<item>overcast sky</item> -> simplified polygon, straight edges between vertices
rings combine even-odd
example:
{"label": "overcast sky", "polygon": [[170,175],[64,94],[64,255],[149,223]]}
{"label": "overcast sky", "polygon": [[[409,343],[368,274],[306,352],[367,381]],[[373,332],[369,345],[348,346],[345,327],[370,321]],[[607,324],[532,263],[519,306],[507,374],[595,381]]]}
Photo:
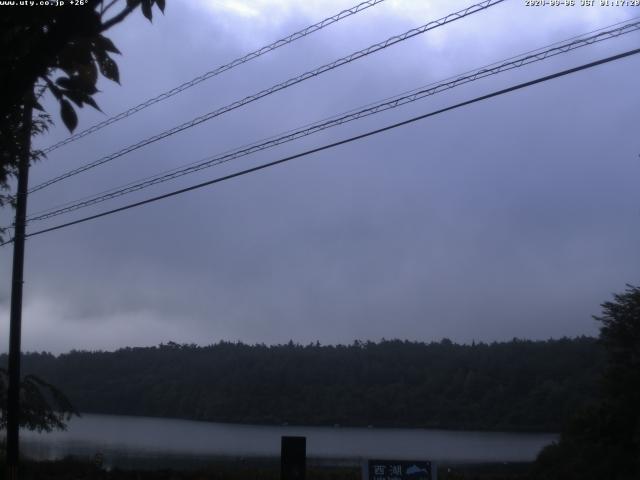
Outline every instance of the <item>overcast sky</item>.
{"label": "overcast sky", "polygon": [[[33,238],[27,242],[23,324],[24,350],[110,349],[171,341],[207,344],[222,340],[272,343],[295,342],[349,343],[356,339],[396,338],[429,341],[448,337],[458,342],[596,335],[599,305],[628,284],[640,284],[640,160],[638,75],[640,58],[633,57],[430,118],[380,135],[167,200]],[[616,7],[526,7],[523,0],[509,1],[282,91],[30,196],[29,212],[38,211],[218,153],[487,64],[636,16],[640,9]],[[124,55],[118,58],[122,86],[102,80],[97,100],[105,114],[85,109],[79,113],[81,129],[281,37],[357,3],[353,0],[193,0],[168,2],[165,17],[156,14],[151,25],[137,12],[109,33]],[[57,151],[31,169],[32,185],[315,67],[469,5],[467,1],[388,0],[379,5],[224,74]],[[29,226],[34,230],[186,186],[408,118],[526,80],[637,47],[640,33],[632,34],[451,90],[406,106],[90,208]],[[0,249],[0,307],[2,350],[7,351],[11,248]],[[36,142],[44,147],[68,136],[50,102],[58,126]]]}

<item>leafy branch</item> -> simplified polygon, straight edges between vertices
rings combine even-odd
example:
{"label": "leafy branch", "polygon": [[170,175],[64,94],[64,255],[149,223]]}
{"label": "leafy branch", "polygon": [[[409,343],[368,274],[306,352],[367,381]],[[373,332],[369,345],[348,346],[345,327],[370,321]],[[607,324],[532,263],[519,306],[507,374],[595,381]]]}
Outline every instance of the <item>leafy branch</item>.
{"label": "leafy branch", "polygon": [[[48,432],[55,430],[66,430],[66,423],[75,415],[80,416],[67,397],[55,386],[34,375],[28,375],[23,378],[20,387],[21,404],[20,415],[20,426],[32,430]],[[7,406],[8,372],[5,368],[0,368],[0,429],[6,429],[7,421]]]}

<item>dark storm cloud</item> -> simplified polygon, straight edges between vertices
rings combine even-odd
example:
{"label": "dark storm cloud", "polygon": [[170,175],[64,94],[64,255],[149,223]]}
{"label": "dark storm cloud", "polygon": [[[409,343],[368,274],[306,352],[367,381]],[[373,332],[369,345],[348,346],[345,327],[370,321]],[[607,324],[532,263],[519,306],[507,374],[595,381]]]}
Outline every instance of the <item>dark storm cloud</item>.
{"label": "dark storm cloud", "polygon": [[[209,188],[29,240],[24,341],[26,348],[62,350],[151,344],[169,340],[208,343],[222,338],[255,342],[307,341],[338,342],[396,337],[431,341],[446,336],[460,341],[506,339],[515,336],[536,338],[595,333],[590,317],[609,294],[636,280],[640,264],[637,179],[640,172],[637,141],[631,131],[640,110],[633,92],[638,59],[629,60],[469,107],[363,141]],[[625,18],[630,11],[579,14],[531,12],[513,1],[267,98],[33,196],[30,209],[34,211],[201,158],[354,107]],[[133,19],[112,35],[121,49],[122,87],[105,84],[99,102],[110,115],[340,8],[318,7],[313,13],[275,1],[271,21],[229,11],[174,7],[152,26],[142,19]],[[207,83],[59,151],[33,169],[32,184],[299,73],[416,25],[420,21],[395,6],[380,7]],[[123,199],[118,205],[292,153],[624,49],[638,39],[631,38],[602,45],[517,72],[490,79],[375,117]],[[10,252],[4,249],[0,303],[6,311]],[[89,125],[102,118],[98,112],[82,112],[81,125]],[[445,1],[432,9],[432,19],[454,8]],[[59,127],[44,144],[66,135]],[[270,4],[257,1],[256,12]]]}

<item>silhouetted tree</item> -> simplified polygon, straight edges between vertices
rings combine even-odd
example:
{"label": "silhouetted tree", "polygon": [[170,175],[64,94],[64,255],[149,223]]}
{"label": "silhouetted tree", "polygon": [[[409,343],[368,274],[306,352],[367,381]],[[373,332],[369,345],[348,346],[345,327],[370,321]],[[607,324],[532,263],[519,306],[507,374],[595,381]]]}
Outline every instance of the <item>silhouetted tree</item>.
{"label": "silhouetted tree", "polygon": [[48,379],[66,392],[81,412],[157,416],[246,423],[329,425],[361,425],[538,431],[558,431],[565,416],[592,398],[596,389],[595,379],[604,364],[601,349],[593,338],[582,338],[545,341],[515,341],[489,344],[457,345],[450,341],[426,343],[393,340],[381,342],[355,342],[351,345],[288,344],[271,346],[224,342],[202,347],[169,343],[154,347],[120,349],[114,352],[91,352],[75,351],[57,356],[40,353],[24,354],[23,370]]}
{"label": "silhouetted tree", "polygon": [[578,478],[586,480],[610,479],[615,480],[640,479],[640,287],[628,286],[624,293],[614,295],[614,300],[602,304],[603,314],[594,318],[601,323],[600,340],[606,351],[607,364],[601,382],[601,397],[599,402],[581,411],[569,420],[558,443],[546,448],[540,455],[536,463],[536,477],[543,479],[557,479]]}

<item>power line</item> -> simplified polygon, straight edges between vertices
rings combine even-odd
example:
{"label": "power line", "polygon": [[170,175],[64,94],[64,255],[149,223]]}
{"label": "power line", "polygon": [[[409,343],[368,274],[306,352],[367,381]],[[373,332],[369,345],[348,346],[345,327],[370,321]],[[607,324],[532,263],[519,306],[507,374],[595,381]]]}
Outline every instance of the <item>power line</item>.
{"label": "power line", "polygon": [[30,215],[28,222],[44,220],[90,206],[159,184],[257,152],[283,144],[330,128],[401,106],[470,82],[537,62],[586,46],[640,30],[640,21],[636,21],[577,40],[554,43],[552,48],[540,49],[517,56],[501,63],[495,63],[439,83],[434,83],[405,95],[396,97],[372,104],[368,107],[305,126],[269,140],[210,157],[182,168],[177,168],[137,182],[131,182],[121,187],[117,187],[105,192]]}
{"label": "power line", "polygon": [[[277,138],[281,136],[295,132],[300,129],[309,127],[335,119],[340,117],[381,103],[400,98],[402,96],[415,93],[423,89],[437,84],[439,82],[433,82],[425,86],[416,88],[355,108],[351,109],[340,114],[332,115],[321,120],[303,125],[297,129],[293,129],[252,142],[221,153],[218,155],[224,155]],[[70,205],[110,193],[123,188],[135,185],[140,182],[144,182],[150,180],[193,166],[200,164],[207,159],[203,159],[164,171],[157,174],[138,179],[119,186],[104,190],[96,194],[89,195],[32,213],[32,217],[40,214],[49,212]],[[534,53],[538,53],[545,49],[560,45],[575,40],[582,39],[588,35],[596,34],[605,30],[638,20],[640,16],[622,21],[568,38],[561,41],[557,41],[546,46],[527,51],[511,57],[486,65],[481,69],[488,69],[496,66],[502,63],[511,61],[520,57]],[[479,68],[475,68],[439,81],[442,83],[476,72]],[[620,34],[630,33],[625,31]]]}
{"label": "power line", "polygon": [[290,35],[233,60],[226,64],[220,66],[174,88],[94,125],[42,150],[45,154],[93,133],[105,127],[130,116],[150,106],[167,99],[187,89],[225,72],[302,38],[331,25],[341,20],[378,4],[386,0],[368,0],[348,9],[346,9],[319,22],[309,26]]}
{"label": "power line", "polygon": [[[30,233],[25,237],[32,237],[120,212],[211,185],[242,176],[312,154],[346,144],[406,125],[459,108],[551,80],[631,56],[640,53],[640,48],[638,48],[559,72],[522,83],[465,101],[454,105],[437,110],[355,136],[312,149],[271,162],[247,169],[174,191],[93,215]],[[9,241],[0,244],[1,247],[13,241]]]}
{"label": "power line", "polygon": [[411,38],[501,3],[505,0],[485,0],[480,2],[411,30],[399,35],[391,37],[384,41],[370,46],[315,69],[307,72],[266,89],[191,120],[111,154],[46,181],[30,189],[29,194],[37,191],[63,180],[113,160],[145,146],[195,126],[228,112],[284,89],[337,68]]}

